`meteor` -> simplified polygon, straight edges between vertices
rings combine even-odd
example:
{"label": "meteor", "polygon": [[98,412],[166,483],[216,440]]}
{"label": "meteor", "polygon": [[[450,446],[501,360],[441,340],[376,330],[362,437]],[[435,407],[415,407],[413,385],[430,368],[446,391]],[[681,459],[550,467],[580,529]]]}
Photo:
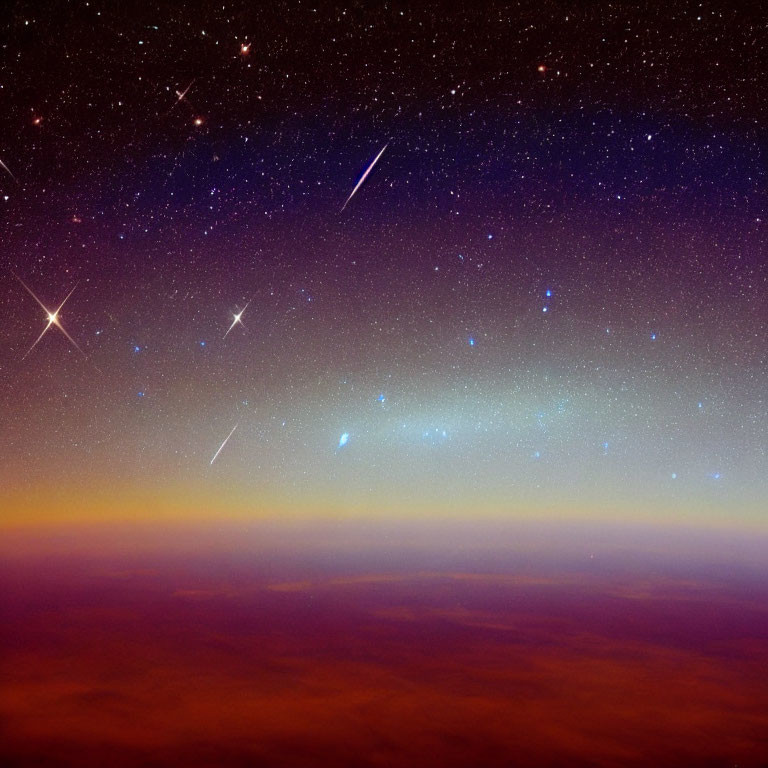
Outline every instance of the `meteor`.
{"label": "meteor", "polygon": [[175,92],[178,98],[178,102],[183,101],[194,82],[194,78],[189,84],[186,89],[182,92],[176,91]]}
{"label": "meteor", "polygon": [[341,211],[342,212],[360,187],[365,181],[369,174],[384,152],[388,146],[387,142],[367,168],[342,206]]}
{"label": "meteor", "polygon": [[189,106],[193,109],[192,105],[186,98],[187,93],[188,93],[195,81],[194,78],[183,91],[175,90],[175,94],[177,99],[165,114],[166,117],[171,113],[180,102],[186,101]]}
{"label": "meteor", "polygon": [[24,288],[35,300],[45,312],[47,317],[47,324],[36,340],[22,358],[26,358],[52,326],[56,326],[80,353],[87,359],[87,355],[85,353],[63,327],[59,318],[59,313],[76,288],[77,285],[69,292],[59,306],[52,312],[47,308],[19,276],[13,273],[16,278]]}
{"label": "meteor", "polygon": [[0,161],[0,165],[11,177],[12,179],[18,183],[18,180],[10,170],[3,160],[1,158]]}
{"label": "meteor", "polygon": [[227,443],[236,429],[238,425],[236,424],[217,450],[210,462],[210,465],[212,465]]}

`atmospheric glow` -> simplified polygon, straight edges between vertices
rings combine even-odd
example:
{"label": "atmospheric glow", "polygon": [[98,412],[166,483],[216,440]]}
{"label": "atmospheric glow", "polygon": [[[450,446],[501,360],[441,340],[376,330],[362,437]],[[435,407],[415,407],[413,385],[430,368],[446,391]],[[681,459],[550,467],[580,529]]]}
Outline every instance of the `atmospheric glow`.
{"label": "atmospheric glow", "polygon": [[0,615],[0,765],[73,767],[388,766],[395,768],[764,765],[768,727],[768,400],[766,55],[764,9],[751,3],[435,3],[65,3],[13,3],[4,17],[0,157]]}

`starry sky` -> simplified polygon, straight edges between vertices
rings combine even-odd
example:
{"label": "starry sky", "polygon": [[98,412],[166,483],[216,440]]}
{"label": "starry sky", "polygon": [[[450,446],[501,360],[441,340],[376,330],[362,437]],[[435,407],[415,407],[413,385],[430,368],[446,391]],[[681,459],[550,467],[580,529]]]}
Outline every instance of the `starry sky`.
{"label": "starry sky", "polygon": [[0,485],[6,522],[164,518],[405,517],[605,519],[745,527],[763,526],[768,480],[766,197],[766,22],[758,7],[726,3],[478,3],[459,10],[454,3],[126,3],[13,2],[0,24]]}

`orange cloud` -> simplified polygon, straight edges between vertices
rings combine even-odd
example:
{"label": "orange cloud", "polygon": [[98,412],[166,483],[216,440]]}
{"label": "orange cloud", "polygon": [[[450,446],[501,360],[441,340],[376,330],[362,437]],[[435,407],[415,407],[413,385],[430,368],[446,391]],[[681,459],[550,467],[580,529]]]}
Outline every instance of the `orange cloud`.
{"label": "orange cloud", "polygon": [[[768,732],[768,684],[763,674],[768,658],[768,617],[759,594],[746,593],[737,601],[705,585],[663,583],[665,594],[642,583],[616,590],[611,579],[580,579],[573,574],[526,576],[453,572],[327,574],[279,581],[247,569],[229,573],[225,557],[193,564],[177,559],[116,568],[111,564],[22,562],[6,568],[5,629],[0,656],[0,720],[3,724],[0,757],[8,765],[135,766],[303,765],[395,766],[694,765],[715,761],[754,765],[765,756],[764,734]],[[721,611],[722,623],[712,624],[712,611]]]}

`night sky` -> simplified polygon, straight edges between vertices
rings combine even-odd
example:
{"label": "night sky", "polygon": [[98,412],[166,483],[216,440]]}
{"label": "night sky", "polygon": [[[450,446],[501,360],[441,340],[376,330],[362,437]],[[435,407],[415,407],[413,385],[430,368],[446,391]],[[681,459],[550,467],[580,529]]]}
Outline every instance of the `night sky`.
{"label": "night sky", "polygon": [[768,170],[768,16],[760,3],[625,2],[411,3],[107,2],[6,3],[0,26],[0,764],[14,768],[243,768],[508,768],[768,765],[768,246],[766,213]]}
{"label": "night sky", "polygon": [[[451,516],[611,518],[752,526],[761,523],[768,484],[766,378],[765,16],[758,10],[726,4],[488,3],[461,11],[449,4],[187,4],[14,3],[3,22],[0,80],[1,227],[0,477],[11,520],[163,516]],[[52,313],[74,288],[57,318],[71,341],[54,326],[30,349],[49,320],[22,281]],[[345,201],[377,156],[364,183]]]}

